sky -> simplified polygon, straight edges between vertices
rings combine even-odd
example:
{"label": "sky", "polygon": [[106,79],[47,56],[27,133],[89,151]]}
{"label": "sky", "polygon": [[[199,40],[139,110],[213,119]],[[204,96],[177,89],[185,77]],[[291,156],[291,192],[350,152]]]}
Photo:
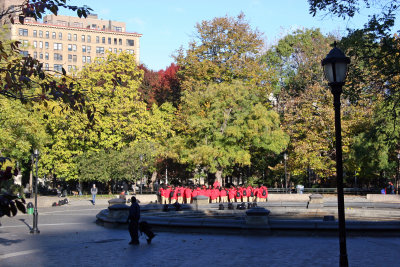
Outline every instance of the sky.
{"label": "sky", "polygon": [[[127,32],[134,32],[142,34],[140,41],[140,62],[144,64],[150,69],[157,71],[167,67],[174,62],[173,56],[179,47],[187,48],[189,42],[193,40],[196,32],[195,28],[196,24],[204,20],[211,20],[216,17],[231,16],[236,16],[243,12],[252,29],[257,29],[264,34],[266,46],[270,46],[276,43],[280,38],[296,29],[309,28],[320,28],[324,34],[332,33],[338,36],[344,36],[347,28],[361,28],[368,19],[367,14],[362,14],[351,20],[345,20],[328,16],[318,15],[314,18],[309,12],[308,0],[182,0],[113,0],[70,0],[68,4],[81,6],[86,5],[93,9],[92,13],[97,14],[100,19],[121,21],[126,23]],[[63,11],[59,14],[68,15],[75,15],[71,12]]]}

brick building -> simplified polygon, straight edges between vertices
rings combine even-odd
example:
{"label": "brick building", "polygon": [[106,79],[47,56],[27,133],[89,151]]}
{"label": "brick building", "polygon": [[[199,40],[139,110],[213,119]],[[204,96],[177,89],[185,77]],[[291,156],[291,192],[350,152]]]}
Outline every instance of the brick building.
{"label": "brick building", "polygon": [[[141,34],[126,31],[126,23],[108,20],[98,19],[97,15],[91,14],[86,18],[83,18],[59,15],[45,15],[42,22],[38,22],[33,19],[26,18],[24,24],[20,24],[17,19],[15,24],[10,24],[10,38],[21,42],[20,48],[23,54],[29,54],[33,57],[39,59],[43,64],[44,69],[59,71],[63,68],[69,73],[74,70],[81,70],[84,65],[91,62],[98,57],[105,57],[105,53],[108,51],[115,53],[126,51],[135,55],[137,64],[139,64],[140,54],[140,40]],[[9,6],[10,0],[0,0],[0,9],[4,10]]]}

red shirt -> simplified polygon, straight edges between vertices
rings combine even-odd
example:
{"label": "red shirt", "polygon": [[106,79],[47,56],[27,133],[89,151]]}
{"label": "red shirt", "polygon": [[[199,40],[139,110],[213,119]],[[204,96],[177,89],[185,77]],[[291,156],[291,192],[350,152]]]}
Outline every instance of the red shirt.
{"label": "red shirt", "polygon": [[229,194],[229,199],[231,199],[235,198],[236,192],[237,191],[233,188],[234,189],[229,189],[229,191],[228,196]]}
{"label": "red shirt", "polygon": [[219,194],[220,194],[221,197],[223,197],[227,196],[227,193],[225,189],[222,189]]}
{"label": "red shirt", "polygon": [[220,187],[220,184],[217,179],[213,184],[213,187],[216,188]]}
{"label": "red shirt", "polygon": [[190,188],[186,188],[184,191],[185,191],[185,198],[191,198],[192,194],[192,190]]}
{"label": "red shirt", "polygon": [[168,188],[164,190],[163,191],[164,194],[162,195],[166,198],[169,198],[170,193],[171,189],[169,188]]}

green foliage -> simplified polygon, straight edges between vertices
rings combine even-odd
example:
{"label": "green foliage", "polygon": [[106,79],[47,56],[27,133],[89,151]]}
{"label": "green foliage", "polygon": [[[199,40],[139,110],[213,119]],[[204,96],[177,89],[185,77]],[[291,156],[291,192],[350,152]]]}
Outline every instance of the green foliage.
{"label": "green foliage", "polygon": [[279,126],[279,116],[261,101],[253,87],[237,81],[231,84],[223,83],[210,85],[191,91],[185,91],[182,100],[182,105],[179,114],[183,121],[180,134],[175,140],[175,146],[179,148],[180,160],[185,163],[189,163],[195,166],[199,165],[207,167],[210,172],[231,168],[236,165],[247,166],[251,164],[251,151],[258,150],[274,153],[279,153],[286,147],[288,139]]}
{"label": "green foliage", "polygon": [[223,17],[215,18],[210,21],[204,21],[196,25],[198,38],[189,44],[189,48],[185,51],[181,47],[176,57],[176,61],[180,69],[178,73],[182,81],[182,88],[185,90],[195,90],[199,84],[228,83],[237,80],[255,85],[264,91],[268,91],[269,81],[270,77],[265,65],[260,60],[261,52],[264,46],[262,35],[256,30],[252,30],[245,18],[244,14],[240,14],[237,18],[227,17]]}

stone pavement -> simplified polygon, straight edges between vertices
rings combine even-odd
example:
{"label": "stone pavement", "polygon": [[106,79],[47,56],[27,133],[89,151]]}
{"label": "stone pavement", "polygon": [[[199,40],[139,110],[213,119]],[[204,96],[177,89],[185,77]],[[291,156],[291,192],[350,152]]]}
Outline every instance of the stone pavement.
{"label": "stone pavement", "polygon": [[[15,266],[127,266],[203,266],[338,266],[338,257],[339,245],[337,236],[291,236],[291,234],[264,236],[233,234],[228,235],[183,233],[178,228],[173,232],[159,232],[152,245],[147,245],[143,236],[139,246],[128,246],[129,238],[128,231],[123,229],[110,229],[99,226],[94,223],[95,216],[105,205],[88,206],[86,207],[69,205],[53,208],[39,208],[39,229],[42,233],[34,235],[29,234],[29,228],[25,223],[32,225],[32,215],[18,215],[13,218],[1,217],[2,226],[0,228],[0,267]],[[397,257],[400,244],[400,237],[367,237],[361,236],[352,236],[347,238],[347,245],[350,266],[399,266],[399,261]]]}

